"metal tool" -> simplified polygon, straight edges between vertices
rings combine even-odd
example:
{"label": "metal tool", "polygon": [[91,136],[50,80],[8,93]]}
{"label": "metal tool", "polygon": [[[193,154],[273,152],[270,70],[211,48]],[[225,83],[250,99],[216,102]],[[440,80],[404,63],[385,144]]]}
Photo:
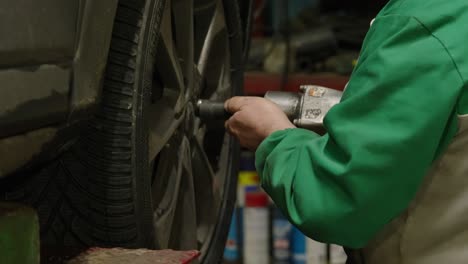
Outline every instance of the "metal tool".
{"label": "metal tool", "polygon": [[[315,85],[304,85],[300,87],[300,93],[276,91],[270,91],[265,94],[264,98],[269,100],[278,105],[292,122],[298,127],[315,131],[320,131],[323,127],[323,120],[328,111],[341,100],[342,92],[337,90]],[[201,100],[197,102],[196,113],[202,120],[212,120],[227,119],[232,115],[224,109],[224,102],[217,102],[206,100]]]}

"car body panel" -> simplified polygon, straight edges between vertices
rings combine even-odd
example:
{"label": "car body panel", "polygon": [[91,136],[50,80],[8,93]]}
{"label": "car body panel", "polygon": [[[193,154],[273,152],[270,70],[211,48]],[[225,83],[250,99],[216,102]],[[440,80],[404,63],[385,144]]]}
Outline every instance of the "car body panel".
{"label": "car body panel", "polygon": [[73,63],[73,89],[71,93],[70,112],[70,121],[85,118],[89,118],[89,112],[92,112],[98,101],[101,89],[100,88],[102,83],[108,55],[112,32],[113,24],[118,2],[118,0],[84,0],[82,13],[83,12],[78,43]]}
{"label": "car body panel", "polygon": [[0,34],[3,38],[0,42],[0,65],[2,68],[9,67],[22,67],[27,65],[53,64],[60,62],[71,61],[74,55],[74,50],[77,33],[77,19],[80,1],[78,0],[43,0],[39,1],[27,0],[22,0],[8,1],[2,0],[0,3]]}
{"label": "car body panel", "polygon": [[[52,153],[58,153],[62,146],[79,135],[79,130],[70,133],[68,128],[88,119],[92,116],[92,110],[98,101],[109,48],[118,0],[20,0],[14,1],[0,0],[0,33],[2,37],[0,44],[0,152],[3,156],[6,150],[13,155],[7,158],[1,157],[5,162],[0,162],[0,178],[10,174],[16,170],[53,157]],[[30,145],[34,150],[25,148]],[[8,166],[4,164],[8,159]]]}
{"label": "car body panel", "polygon": [[68,108],[68,97],[71,72],[70,66],[66,67],[60,67],[56,65],[49,65],[45,64],[38,67],[28,67],[0,70],[1,97],[0,102],[0,137],[5,137],[15,135],[36,128],[66,120]]}
{"label": "car body panel", "polygon": [[46,127],[18,135],[2,139],[0,142],[0,179],[5,177],[18,170],[23,168],[26,169],[32,164],[37,163],[39,157],[44,156],[44,150],[49,149],[48,147],[53,141],[56,138],[58,129],[53,127]]}

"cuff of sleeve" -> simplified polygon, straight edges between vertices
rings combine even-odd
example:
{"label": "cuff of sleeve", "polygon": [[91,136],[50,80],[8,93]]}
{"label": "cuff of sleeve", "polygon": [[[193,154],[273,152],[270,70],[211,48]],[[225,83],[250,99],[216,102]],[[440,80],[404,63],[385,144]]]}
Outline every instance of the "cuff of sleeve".
{"label": "cuff of sleeve", "polygon": [[295,129],[286,129],[284,130],[280,130],[275,132],[270,135],[265,139],[262,142],[257,149],[255,153],[255,164],[257,171],[263,170],[263,166],[267,157],[289,132]]}
{"label": "cuff of sleeve", "polygon": [[260,177],[262,177],[264,168],[265,168],[265,163],[268,157],[279,144],[286,138],[290,136],[296,135],[300,137],[301,135],[305,134],[309,136],[312,132],[311,131],[298,128],[290,128],[283,130],[277,131],[273,133],[264,140],[259,146],[256,151],[255,156],[255,166]]}

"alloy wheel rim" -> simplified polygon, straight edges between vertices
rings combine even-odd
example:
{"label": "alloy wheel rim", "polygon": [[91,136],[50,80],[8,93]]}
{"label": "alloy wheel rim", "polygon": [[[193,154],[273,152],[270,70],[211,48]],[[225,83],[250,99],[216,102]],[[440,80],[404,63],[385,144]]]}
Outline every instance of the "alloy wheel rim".
{"label": "alloy wheel rim", "polygon": [[222,201],[225,194],[225,188],[228,171],[226,165],[229,161],[229,137],[220,128],[223,124],[203,123],[194,115],[194,106],[198,99],[207,99],[222,100],[232,95],[230,69],[229,37],[227,32],[222,1],[203,1],[195,7],[192,1],[179,0],[167,2],[163,13],[160,38],[156,53],[156,63],[150,115],[150,140],[149,157],[153,170],[152,191],[154,211],[154,224],[156,232],[156,244],[161,248],[186,249],[200,249],[203,255],[207,250],[216,227],[217,220],[222,212]]}

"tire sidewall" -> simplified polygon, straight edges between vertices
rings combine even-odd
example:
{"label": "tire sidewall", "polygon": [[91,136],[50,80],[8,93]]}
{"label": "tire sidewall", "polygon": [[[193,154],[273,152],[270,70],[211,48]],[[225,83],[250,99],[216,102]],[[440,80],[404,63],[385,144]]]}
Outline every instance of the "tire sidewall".
{"label": "tire sidewall", "polygon": [[145,6],[143,17],[143,27],[139,36],[142,40],[139,47],[140,52],[137,58],[137,71],[135,83],[137,92],[134,101],[135,108],[134,109],[135,123],[133,137],[133,144],[135,148],[133,158],[134,179],[133,186],[135,197],[135,211],[136,211],[138,235],[140,244],[151,248],[157,248],[153,218],[153,209],[151,188],[151,173],[149,163],[149,114],[148,109],[150,105],[150,101],[153,82],[153,76],[156,57],[156,51],[160,36],[160,25],[167,0],[147,0]]}

